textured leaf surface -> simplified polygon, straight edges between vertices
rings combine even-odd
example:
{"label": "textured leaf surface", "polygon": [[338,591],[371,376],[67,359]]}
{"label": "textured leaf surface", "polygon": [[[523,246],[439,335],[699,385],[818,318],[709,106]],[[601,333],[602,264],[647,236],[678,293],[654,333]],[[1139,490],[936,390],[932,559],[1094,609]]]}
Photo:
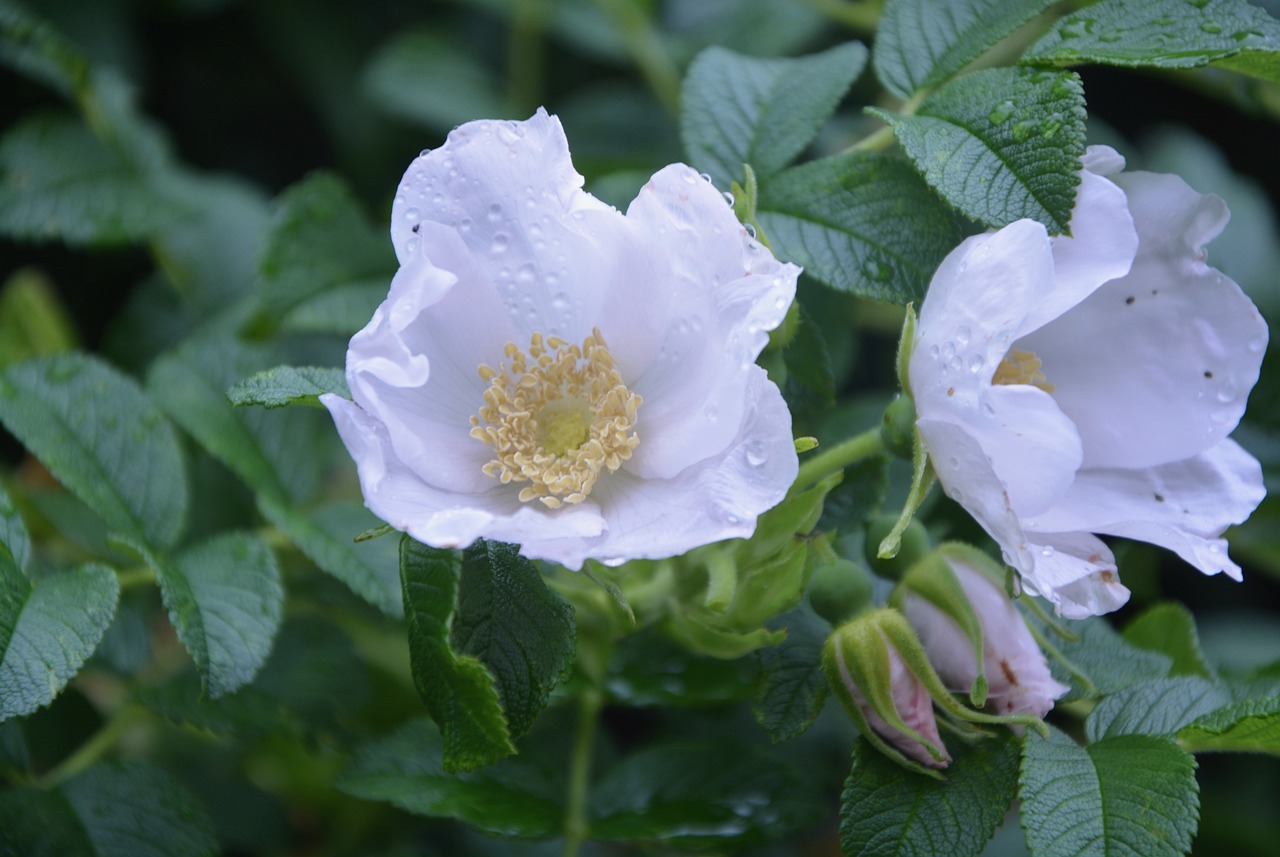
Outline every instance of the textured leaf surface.
{"label": "textured leaf surface", "polygon": [[743,181],[743,163],[750,164],[760,178],[779,172],[809,145],[865,65],[866,50],[860,43],[850,42],[810,56],[792,59],[750,58],[716,46],[702,52],[691,65],[684,83],[681,123],[683,144],[691,164],[708,173],[719,188],[727,189],[731,181]]}
{"label": "textured leaf surface", "polygon": [[821,652],[830,627],[806,606],[779,617],[777,624],[787,629],[787,637],[778,645],[761,649],[757,653],[760,670],[753,707],[755,719],[774,742],[788,740],[805,732],[816,718],[826,697],[826,681],[821,664]]}
{"label": "textured leaf surface", "polygon": [[1169,602],[1150,607],[1125,627],[1123,634],[1125,640],[1138,648],[1163,653],[1174,660],[1170,675],[1195,675],[1208,678],[1213,674],[1200,650],[1199,641],[1194,619],[1187,607],[1175,602]]}
{"label": "textured leaf surface", "polygon": [[105,566],[91,565],[69,572],[42,577],[33,588],[5,551],[0,550],[0,721],[27,714],[50,703],[96,649],[115,613],[119,590],[115,573]]}
{"label": "textured leaf surface", "polygon": [[1177,736],[1180,745],[1193,752],[1222,751],[1257,752],[1280,756],[1280,695],[1267,698],[1248,700],[1219,710],[1201,717],[1179,731]]}
{"label": "textured leaf surface", "polygon": [[246,533],[230,533],[191,548],[171,559],[155,558],[161,590],[171,620],[180,639],[199,669],[206,692],[215,699],[251,681],[268,655],[283,612],[283,591],[274,554],[260,538]]}
{"label": "textured leaf surface", "polygon": [[930,0],[894,0],[887,4],[877,30],[873,59],[876,75],[891,92],[905,99],[921,88],[935,86],[949,78],[1017,28],[1051,5],[1054,0],[951,0],[943,4]]}
{"label": "textured leaf surface", "polygon": [[943,782],[908,770],[885,757],[865,740],[859,740],[854,750],[853,765],[842,796],[841,844],[844,855],[979,855],[1004,816],[1017,788],[1018,743],[1011,735],[1002,733],[969,746],[954,740],[949,743],[954,757]]}
{"label": "textured leaf surface", "polygon": [[119,533],[157,547],[171,547],[181,534],[187,507],[187,484],[185,467],[173,428],[133,380],[96,358],[75,352],[29,360],[0,372],[0,421],[64,484]]}
{"label": "textured leaf surface", "polygon": [[873,153],[855,152],[795,166],[762,183],[758,217],[779,256],[803,265],[807,273],[833,287],[867,297],[902,303],[921,299],[936,266],[962,238],[958,223],[905,159]]}
{"label": "textured leaf surface", "polygon": [[[1167,655],[1132,647],[1104,620],[1094,618],[1063,623],[1080,637],[1076,642],[1058,642],[1060,650],[1072,663],[1086,674],[1100,693],[1104,695],[1115,693],[1144,680],[1166,678],[1170,673],[1172,662]],[[1050,659],[1050,671],[1057,680],[1070,684],[1074,679],[1054,659]],[[1067,694],[1066,699],[1077,698],[1081,693],[1073,690]]]}
{"label": "textured leaf surface", "polygon": [[1089,63],[1134,67],[1191,68],[1213,63],[1245,74],[1275,81],[1280,80],[1280,23],[1256,6],[1242,0],[1105,0],[1064,18],[1024,54],[1024,61],[1069,65]]}
{"label": "textured leaf surface", "polygon": [[1042,221],[1055,234],[1068,230],[1085,142],[1085,110],[1082,83],[1074,73],[1001,68],[974,72],[947,84],[923,103],[915,115],[906,117],[875,110],[891,124],[900,143],[931,186],[966,216],[997,229],[1023,217]]}
{"label": "textured leaf surface", "polygon": [[1083,748],[1054,728],[1048,741],[1029,735],[1024,746],[1020,785],[1022,823],[1032,855],[1143,855],[1147,857],[1176,857],[1189,851],[1198,822],[1199,802],[1194,759],[1167,738],[1136,735],[1114,736]]}
{"label": "textured leaf surface", "polygon": [[232,385],[227,392],[228,399],[234,406],[257,405],[273,408],[294,404],[301,404],[321,407],[318,396],[331,392],[350,398],[343,370],[338,368],[282,365],[253,375]]}
{"label": "textured leaf surface", "polygon": [[1109,736],[1127,734],[1172,735],[1199,717],[1227,706],[1232,700],[1226,688],[1199,677],[1186,676],[1139,683],[1107,697],[1092,711],[1086,723],[1086,733],[1092,742]]}
{"label": "textured leaf surface", "polygon": [[411,666],[416,687],[443,737],[441,765],[448,773],[475,770],[515,751],[503,713],[495,678],[477,657],[457,654],[451,647],[450,630],[457,605],[462,561],[455,552],[427,547],[404,535],[400,544],[400,567],[405,613],[408,620]]}

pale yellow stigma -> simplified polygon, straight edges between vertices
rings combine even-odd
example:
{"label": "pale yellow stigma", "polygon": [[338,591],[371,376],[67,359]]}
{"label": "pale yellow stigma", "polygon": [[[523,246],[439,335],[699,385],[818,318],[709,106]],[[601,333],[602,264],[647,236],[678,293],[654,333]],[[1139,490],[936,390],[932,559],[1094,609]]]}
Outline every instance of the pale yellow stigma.
{"label": "pale yellow stigma", "polygon": [[1047,381],[1045,374],[1041,371],[1042,361],[1037,355],[1030,351],[1011,350],[998,366],[992,380],[992,384],[1013,385],[1031,385],[1050,393],[1055,390],[1055,386]]}
{"label": "pale yellow stigma", "polygon": [[546,338],[534,332],[527,353],[511,341],[503,348],[506,359],[496,370],[483,364],[477,368],[481,378],[490,383],[477,416],[471,416],[471,436],[494,447],[495,457],[483,466],[483,472],[503,483],[530,482],[518,494],[522,503],[536,499],[552,509],[585,501],[602,471],[614,472],[640,443],[634,428],[642,398],[626,387],[598,328],[578,347],[554,336]]}

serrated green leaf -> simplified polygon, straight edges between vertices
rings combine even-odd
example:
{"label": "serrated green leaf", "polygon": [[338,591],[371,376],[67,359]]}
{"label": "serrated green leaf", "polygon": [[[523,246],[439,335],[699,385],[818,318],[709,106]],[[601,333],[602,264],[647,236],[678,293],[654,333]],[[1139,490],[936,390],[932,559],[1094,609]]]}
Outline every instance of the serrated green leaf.
{"label": "serrated green leaf", "polygon": [[462,820],[484,832],[498,836],[549,837],[559,831],[564,813],[555,797],[564,792],[561,783],[563,766],[552,763],[542,769],[530,765],[527,752],[518,758],[503,760],[481,772],[454,774],[447,769],[445,743],[435,725],[424,719],[411,722],[385,738],[361,749],[336,784],[342,792],[365,799],[387,801],[416,814]]}
{"label": "serrated green leaf", "polygon": [[0,721],[28,714],[50,703],[98,646],[114,614],[119,594],[117,578],[112,569],[99,565],[89,565],[73,571],[42,577],[34,588],[13,562],[7,551],[0,549]]}
{"label": "serrated green leaf", "polygon": [[936,267],[962,237],[958,223],[905,159],[871,152],[850,152],[788,169],[762,183],[758,216],[778,255],[804,265],[806,273],[835,288],[875,299],[904,303],[920,300]]}
{"label": "serrated green leaf", "polygon": [[1176,857],[1188,851],[1197,826],[1199,805],[1194,759],[1167,738],[1138,735],[1113,736],[1083,748],[1052,726],[1049,740],[1028,734],[1024,745],[1019,794],[1022,823],[1032,855],[1089,855],[1140,854],[1146,857]]}
{"label": "serrated green leaf", "polygon": [[1172,658],[1173,664],[1170,675],[1194,675],[1207,678],[1212,677],[1212,672],[1199,648],[1199,641],[1194,619],[1185,606],[1174,602],[1167,602],[1150,607],[1125,627],[1123,634],[1125,640],[1136,647],[1165,654]]}
{"label": "serrated green leaf", "polygon": [[590,809],[591,838],[609,841],[653,841],[681,850],[724,850],[731,842],[735,848],[767,839],[776,839],[806,826],[825,810],[817,794],[807,791],[805,778],[781,758],[760,752],[753,747],[725,741],[714,744],[668,744],[652,746],[616,763],[593,788]]}
{"label": "serrated green leaf", "polygon": [[1042,221],[1053,234],[1068,231],[1085,145],[1085,109],[1082,83],[1074,73],[1000,68],[967,74],[937,90],[911,117],[874,110],[891,125],[901,145],[931,186],[965,216],[997,229],[1023,217]]}
{"label": "serrated green leaf", "polygon": [[19,511],[4,489],[0,484],[0,543],[9,553],[19,571],[25,571],[30,560],[30,537]]}
{"label": "serrated green leaf", "polygon": [[247,343],[223,333],[195,336],[156,360],[147,375],[147,388],[153,399],[210,454],[227,466],[258,494],[284,502],[302,503],[318,489],[322,463],[316,453],[327,429],[325,417],[309,409],[294,408],[272,411],[253,408],[235,409],[227,400],[226,391],[233,383],[280,363],[279,354],[270,347]]}
{"label": "serrated green leaf", "polygon": [[1130,67],[1189,68],[1213,64],[1249,75],[1280,82],[1280,23],[1256,6],[1242,0],[1105,0],[1064,18],[1024,54],[1023,61],[1064,65],[1091,63]]}
{"label": "serrated green leaf", "polygon": [[893,0],[887,4],[877,27],[873,58],[876,77],[894,94],[905,100],[920,89],[936,86],[946,80],[1052,4],[1054,0],[951,0],[943,4],[929,0]]}
{"label": "serrated green leaf", "polygon": [[443,738],[441,766],[449,773],[476,770],[516,751],[503,714],[495,678],[476,657],[457,654],[451,647],[449,636],[457,605],[462,562],[457,552],[423,546],[406,535],[400,542],[400,566],[405,612],[409,625],[410,658],[415,684]]}
{"label": "serrated green leaf", "polygon": [[1233,700],[1225,687],[1195,676],[1182,676],[1139,683],[1107,697],[1092,711],[1086,722],[1086,733],[1090,741],[1097,741],[1110,736],[1127,734],[1172,735],[1199,717],[1228,705]]}
{"label": "serrated green leaf", "polygon": [[260,307],[249,329],[259,335],[275,330],[290,311],[327,290],[372,280],[390,283],[396,262],[389,238],[371,224],[345,183],[334,175],[318,172],[285,190],[274,203],[260,262]]}
{"label": "serrated green leaf", "polygon": [[[516,118],[503,97],[501,83],[494,67],[453,39],[439,32],[414,31],[396,35],[377,49],[363,73],[362,86],[372,102],[389,113],[434,129],[447,130],[478,117],[501,118]],[[424,81],[449,81],[447,86],[422,85]]]}
{"label": "serrated green leaf", "polygon": [[709,703],[738,701],[748,697],[757,672],[749,659],[725,660],[699,655],[653,632],[631,634],[619,641],[610,663],[604,686],[611,700],[630,707],[704,705]]}
{"label": "serrated green leaf", "polygon": [[296,366],[282,365],[256,374],[233,384],[227,391],[227,398],[234,406],[257,405],[272,408],[295,404],[323,407],[318,400],[321,395],[332,392],[350,399],[350,394],[346,383],[344,370],[330,367]]}
{"label": "serrated green leaf", "polygon": [[1204,715],[1181,729],[1177,734],[1178,743],[1189,752],[1250,752],[1280,755],[1280,696],[1272,695],[1266,698],[1246,700]]}
{"label": "serrated green leaf", "polygon": [[822,648],[831,628],[806,605],[777,618],[774,624],[787,630],[787,637],[778,645],[758,650],[756,654],[760,669],[752,709],[756,721],[775,743],[791,739],[805,732],[817,717],[826,698],[827,686],[821,663]]}
{"label": "serrated green leaf", "polygon": [[[1172,660],[1166,655],[1137,648],[1130,645],[1104,620],[1093,617],[1089,619],[1062,623],[1072,632],[1079,636],[1077,641],[1060,642],[1059,648],[1063,655],[1087,676],[1100,694],[1107,695],[1121,691],[1134,684],[1147,680],[1165,678],[1170,674]],[[1074,677],[1054,659],[1050,659],[1050,669],[1055,679],[1070,684]],[[1074,690],[1067,695],[1067,699],[1078,698],[1080,691]]]}
{"label": "serrated green leaf", "polygon": [[188,549],[173,558],[152,558],[170,620],[201,674],[203,686],[210,697],[217,698],[251,681],[269,654],[283,611],[283,591],[274,554],[259,537],[245,533],[228,533]]}
{"label": "serrated green leaf", "polygon": [[853,753],[853,766],[841,797],[841,849],[845,855],[979,855],[1000,823],[1015,795],[1018,772],[1018,742],[1008,732],[1001,732],[969,744],[952,740],[953,760],[943,780],[922,776],[897,764],[863,740],[859,740]]}
{"label": "serrated green leaf", "polygon": [[451,646],[458,654],[477,658],[493,675],[511,737],[524,735],[545,706],[552,690],[565,678],[574,663],[576,630],[574,610],[560,595],[547,587],[534,564],[518,554],[518,546],[481,539],[463,551],[456,610],[451,627]]}
{"label": "serrated green leaf", "polygon": [[48,23],[15,4],[0,3],[0,62],[27,77],[49,86],[65,96],[72,95],[85,84],[89,70],[89,64],[79,51]]}
{"label": "serrated green leaf", "polygon": [[390,616],[398,618],[403,615],[397,541],[390,539],[376,539],[358,543],[354,540],[357,535],[377,525],[378,521],[360,502],[342,501],[328,504],[309,510],[300,510],[265,495],[259,498],[259,507],[266,518],[292,540],[302,553],[321,569],[346,584],[352,591]]}
{"label": "serrated green leaf", "polygon": [[175,544],[182,531],[187,507],[187,484],[185,467],[174,430],[134,381],[95,357],[72,353],[36,358],[0,372],[0,420],[53,474],[120,534],[162,548]]}
{"label": "serrated green leaf", "polygon": [[747,57],[719,47],[707,48],[691,63],[683,87],[681,119],[682,142],[691,164],[708,173],[721,190],[742,178],[742,165],[748,162],[762,179],[781,170],[809,145],[866,64],[866,49],[860,42],[850,42],[810,56],[784,59]]}

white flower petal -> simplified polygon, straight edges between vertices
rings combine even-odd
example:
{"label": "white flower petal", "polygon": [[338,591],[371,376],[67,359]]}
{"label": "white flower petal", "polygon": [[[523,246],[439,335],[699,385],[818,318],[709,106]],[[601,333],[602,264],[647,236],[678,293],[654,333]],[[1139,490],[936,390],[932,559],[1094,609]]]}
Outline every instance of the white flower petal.
{"label": "white flower petal", "polygon": [[1028,591],[1042,596],[1054,604],[1057,612],[1068,618],[1081,618],[1113,611],[1128,601],[1130,591],[1120,583],[1113,554],[1106,544],[1091,534],[1080,532],[1056,533],[1028,533],[1029,551],[1034,558],[1034,565],[1028,570],[1022,570],[1022,579]]}

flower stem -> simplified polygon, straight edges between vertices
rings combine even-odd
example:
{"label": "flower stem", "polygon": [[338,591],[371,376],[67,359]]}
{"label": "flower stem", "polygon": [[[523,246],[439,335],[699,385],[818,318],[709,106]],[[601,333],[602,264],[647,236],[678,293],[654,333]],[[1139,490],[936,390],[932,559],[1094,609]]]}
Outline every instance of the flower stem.
{"label": "flower stem", "polygon": [[564,857],[575,857],[589,833],[587,809],[593,748],[601,709],[603,705],[603,695],[598,688],[592,687],[583,692],[579,699],[579,716],[576,735],[570,763],[566,811],[564,823]]}
{"label": "flower stem", "polygon": [[514,4],[508,48],[507,88],[509,101],[522,117],[530,113],[540,104],[543,78],[543,32],[547,9],[545,0],[519,0]]}
{"label": "flower stem", "polygon": [[43,788],[53,788],[78,774],[98,761],[115,747],[120,738],[145,715],[143,709],[130,705],[125,705],[116,711],[106,723],[72,754],[55,767],[46,772],[39,780],[39,785]]}
{"label": "flower stem", "polygon": [[877,426],[818,453],[804,462],[799,469],[799,473],[790,493],[794,495],[816,483],[826,476],[841,470],[853,463],[881,453],[883,446],[879,427]]}

